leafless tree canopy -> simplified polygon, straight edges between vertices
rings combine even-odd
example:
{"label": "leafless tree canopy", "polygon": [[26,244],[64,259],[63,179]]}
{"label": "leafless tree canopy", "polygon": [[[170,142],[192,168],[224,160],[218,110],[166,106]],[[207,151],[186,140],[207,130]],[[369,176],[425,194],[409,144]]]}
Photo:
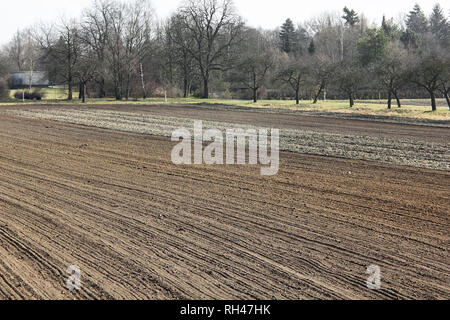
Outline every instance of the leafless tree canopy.
{"label": "leafless tree canopy", "polygon": [[369,26],[363,13],[344,7],[341,14],[324,14],[299,23],[287,18],[276,30],[256,29],[246,26],[231,0],[186,0],[166,21],[158,20],[149,0],[96,0],[76,19],[61,18],[57,21],[35,25],[11,35],[11,41],[0,50],[0,77],[7,78],[12,72],[26,72],[31,78],[34,71],[47,71],[53,84],[67,86],[69,100],[74,99],[73,91],[77,90],[83,102],[87,97],[113,97],[118,100],[154,96],[188,96],[260,99],[311,99],[314,103],[321,99],[348,99],[351,107],[356,99],[386,98],[388,108],[392,108],[392,99],[401,108],[401,98],[430,98],[432,109],[436,110],[436,98],[444,97],[449,104],[449,69],[450,25],[446,14],[438,4],[427,14],[417,5],[405,14],[405,21],[395,21],[388,17],[381,17],[378,24]]}

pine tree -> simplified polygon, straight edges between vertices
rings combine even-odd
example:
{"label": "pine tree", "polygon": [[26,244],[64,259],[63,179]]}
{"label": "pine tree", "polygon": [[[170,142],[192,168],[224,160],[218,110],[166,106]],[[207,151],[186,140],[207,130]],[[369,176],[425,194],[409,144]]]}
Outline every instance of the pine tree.
{"label": "pine tree", "polygon": [[433,35],[438,39],[442,46],[447,47],[450,41],[450,30],[449,25],[441,7],[438,3],[433,8],[432,13],[430,17],[430,29]]}
{"label": "pine tree", "polygon": [[397,26],[393,21],[392,19],[388,20],[387,20],[385,16],[383,14],[382,27],[382,28],[387,36],[391,39],[397,39],[400,37],[399,32],[399,30]]}
{"label": "pine tree", "polygon": [[428,30],[428,22],[426,17],[421,8],[418,4],[416,4],[413,9],[414,10],[410,11],[407,17],[406,24],[407,28],[417,34],[423,34],[427,32]]}
{"label": "pine tree", "polygon": [[409,29],[408,29],[404,32],[403,32],[400,38],[401,41],[404,45],[406,49],[410,50],[417,49],[419,45],[419,39],[416,33]]}
{"label": "pine tree", "polygon": [[294,49],[295,43],[295,28],[293,23],[291,19],[288,18],[285,22],[281,27],[280,36],[279,34],[280,40],[280,50],[289,54]]}
{"label": "pine tree", "polygon": [[353,10],[351,10],[347,7],[343,8],[344,14],[342,17],[345,21],[346,19],[345,25],[349,26],[353,26],[359,23],[360,21],[360,20],[357,13]]}
{"label": "pine tree", "polygon": [[311,39],[311,41],[309,45],[308,50],[309,54],[312,55],[314,54],[316,50],[315,46],[314,39]]}
{"label": "pine tree", "polygon": [[382,22],[382,28],[388,36],[389,32],[389,29],[387,24],[385,15],[383,15]]}

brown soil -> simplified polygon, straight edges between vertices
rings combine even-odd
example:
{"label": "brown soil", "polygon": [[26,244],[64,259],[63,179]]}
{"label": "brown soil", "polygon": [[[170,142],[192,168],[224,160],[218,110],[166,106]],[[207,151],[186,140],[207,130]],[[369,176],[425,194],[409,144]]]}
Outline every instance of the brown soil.
{"label": "brown soil", "polygon": [[17,107],[6,106],[0,109],[23,109],[27,110],[38,109],[58,109],[62,107],[68,109],[77,109],[81,108],[92,109],[100,109],[152,114],[157,115],[188,118],[201,120],[220,121],[244,124],[255,124],[268,127],[305,130],[352,135],[365,135],[395,138],[409,138],[433,142],[446,143],[450,140],[450,121],[435,121],[429,120],[424,124],[419,118],[417,124],[389,122],[375,121],[369,116],[361,115],[361,119],[341,118],[337,115],[328,117],[309,114],[279,111],[279,113],[271,113],[263,109],[241,108],[222,105],[148,105],[131,104],[127,105],[79,105],[73,106],[61,105],[41,106],[26,105],[22,107]]}
{"label": "brown soil", "polygon": [[[0,115],[0,298],[51,299],[133,298],[164,299],[359,299],[385,299],[450,298],[449,241],[449,172],[369,162],[282,152],[279,175],[271,177],[259,176],[259,166],[174,166],[169,159],[173,142],[164,138],[5,115]],[[389,135],[412,135],[418,138],[448,142],[449,129],[374,123],[336,122],[320,118],[309,124],[341,132],[357,130]],[[271,121],[292,127],[307,125],[311,119],[289,116],[244,115],[240,112],[228,116],[264,124]],[[382,290],[367,290],[365,269],[372,264],[381,266]],[[68,265],[79,265],[82,273],[81,291],[69,291],[65,284]],[[214,114],[197,110],[200,119],[226,117],[224,113]],[[196,116],[192,110],[184,109],[186,113]],[[152,112],[159,113],[165,110],[154,108]]]}

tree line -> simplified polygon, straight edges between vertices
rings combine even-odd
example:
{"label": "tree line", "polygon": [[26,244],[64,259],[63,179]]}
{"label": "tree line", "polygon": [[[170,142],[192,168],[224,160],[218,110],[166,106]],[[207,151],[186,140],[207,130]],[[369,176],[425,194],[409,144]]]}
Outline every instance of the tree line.
{"label": "tree line", "polygon": [[388,108],[394,103],[400,108],[402,98],[430,98],[432,110],[437,110],[437,97],[444,97],[449,105],[450,23],[440,4],[435,5],[430,15],[426,15],[419,5],[415,5],[402,22],[383,17],[379,25],[369,25],[364,15],[346,7],[341,14],[324,14],[297,25],[289,18],[279,28],[272,30],[257,29],[247,26],[234,7],[232,0],[186,0],[173,15],[162,21],[158,19],[148,0],[121,1],[117,0],[96,0],[77,18],[62,18],[55,22],[41,23],[17,32],[9,43],[0,50],[0,77],[7,77],[11,72],[44,70],[48,72],[51,83],[65,85],[68,89],[67,99],[72,101],[74,90],[84,102],[87,97],[114,97],[118,100],[145,98],[151,96],[208,97],[252,99],[295,99],[298,104],[301,99],[310,99],[315,103],[320,99],[348,99],[351,108],[356,99],[386,99]]}

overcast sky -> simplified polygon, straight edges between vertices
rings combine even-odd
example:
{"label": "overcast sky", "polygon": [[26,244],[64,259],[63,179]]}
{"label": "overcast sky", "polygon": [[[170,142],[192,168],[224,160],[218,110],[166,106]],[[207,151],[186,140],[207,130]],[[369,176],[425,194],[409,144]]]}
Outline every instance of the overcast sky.
{"label": "overcast sky", "polygon": [[[289,17],[295,22],[300,22],[313,17],[323,12],[334,12],[341,11],[344,6],[363,13],[368,17],[370,22],[379,22],[384,14],[389,17],[398,18],[402,12],[408,12],[417,2],[428,15],[434,3],[439,2],[448,16],[450,8],[450,1],[445,0],[327,0],[234,0],[235,5],[248,24],[255,27],[274,28],[282,24],[285,19]],[[14,32],[18,29],[24,28],[36,22],[42,21],[55,20],[62,15],[75,17],[79,15],[82,9],[89,5],[92,0],[21,0],[17,2],[9,0],[0,0],[0,45],[10,40]],[[150,0],[159,18],[164,18],[171,14],[181,4],[183,0]]]}

